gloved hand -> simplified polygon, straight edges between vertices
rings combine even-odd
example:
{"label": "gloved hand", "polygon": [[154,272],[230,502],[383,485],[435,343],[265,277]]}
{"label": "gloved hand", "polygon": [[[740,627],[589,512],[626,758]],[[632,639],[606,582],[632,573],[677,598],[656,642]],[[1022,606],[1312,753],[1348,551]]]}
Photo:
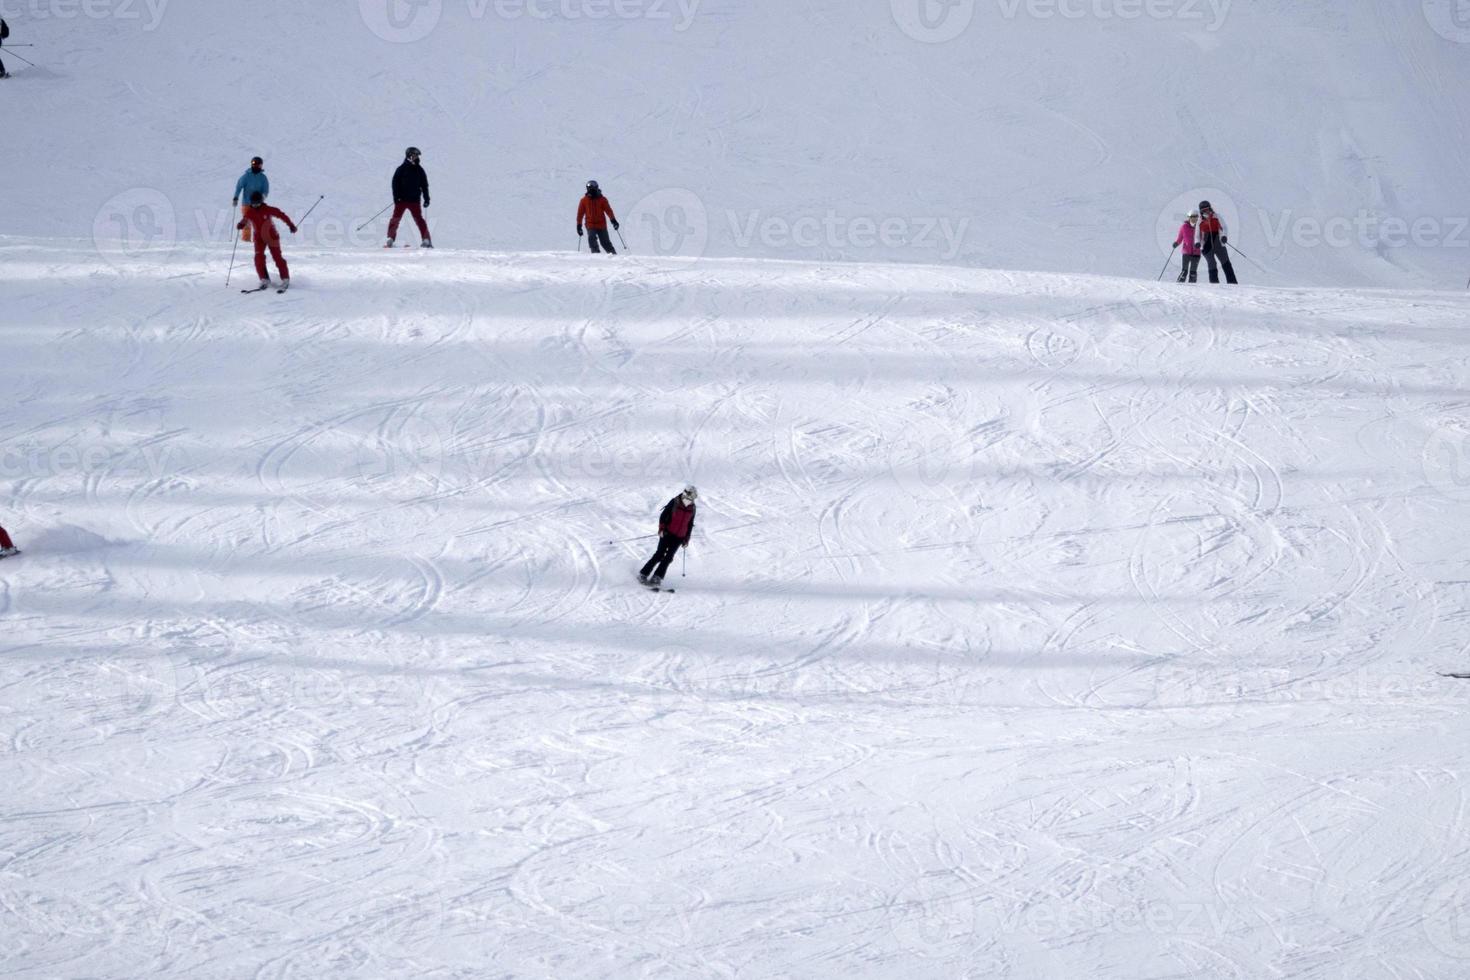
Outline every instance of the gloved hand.
{"label": "gloved hand", "polygon": [[584,231],[582,226],[578,225],[576,230],[579,238],[584,236]]}
{"label": "gloved hand", "polygon": [[1221,239],[1221,243],[1224,244],[1228,244],[1228,236],[1222,236]]}
{"label": "gloved hand", "polygon": [[239,199],[235,197],[232,201],[232,207],[237,207],[239,204]]}
{"label": "gloved hand", "polygon": [[236,226],[237,230],[242,230],[245,228],[246,222],[242,219]]}
{"label": "gloved hand", "polygon": [[615,230],[619,230],[620,226],[619,222],[615,219],[613,219],[612,222],[613,227]]}
{"label": "gloved hand", "polygon": [[1180,243],[1176,241],[1173,245],[1171,249],[1171,251],[1178,248]]}
{"label": "gloved hand", "polygon": [[430,207],[430,200],[426,197],[423,203],[423,207],[426,209]]}
{"label": "gloved hand", "polygon": [[297,234],[298,230],[297,226],[291,224],[290,228],[291,234]]}

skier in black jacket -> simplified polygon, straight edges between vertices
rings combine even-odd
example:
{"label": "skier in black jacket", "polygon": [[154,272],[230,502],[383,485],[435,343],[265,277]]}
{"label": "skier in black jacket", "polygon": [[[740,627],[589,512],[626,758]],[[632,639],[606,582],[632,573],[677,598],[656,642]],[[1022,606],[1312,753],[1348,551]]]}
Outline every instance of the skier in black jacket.
{"label": "skier in black jacket", "polygon": [[698,495],[695,487],[691,485],[685,487],[681,494],[670,500],[661,512],[659,520],[659,544],[654,554],[639,572],[639,580],[648,587],[659,588],[674,556],[681,547],[687,547],[693,532],[696,509],[695,501]]}
{"label": "skier in black jacket", "polygon": [[430,206],[429,182],[425,171],[420,164],[421,152],[417,147],[408,147],[405,160],[397,169],[392,180],[392,190],[395,204],[394,213],[388,228],[386,248],[393,248],[401,219],[406,211],[411,214],[421,234],[424,248],[433,248],[430,233],[420,207],[420,199],[424,209]]}

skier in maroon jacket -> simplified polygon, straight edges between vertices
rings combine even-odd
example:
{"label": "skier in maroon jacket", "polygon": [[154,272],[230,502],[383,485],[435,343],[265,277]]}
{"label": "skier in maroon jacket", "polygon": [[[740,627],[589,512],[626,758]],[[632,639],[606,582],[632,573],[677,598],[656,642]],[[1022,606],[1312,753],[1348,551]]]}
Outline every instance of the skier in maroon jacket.
{"label": "skier in maroon jacket", "polygon": [[670,500],[661,513],[659,520],[659,543],[656,551],[639,573],[639,580],[645,585],[656,588],[660,586],[674,556],[681,547],[687,547],[693,531],[696,509],[697,489],[691,485],[685,487],[681,494]]}
{"label": "skier in maroon jacket", "polygon": [[0,527],[0,558],[9,557],[19,553],[19,549],[15,547],[10,537],[3,527]]}
{"label": "skier in maroon jacket", "polygon": [[290,274],[288,266],[282,254],[279,234],[274,224],[275,220],[285,221],[293,235],[299,230],[294,222],[283,212],[264,203],[263,193],[257,191],[252,194],[250,204],[244,219],[236,227],[243,230],[248,222],[252,226],[255,251],[255,265],[260,281],[260,290],[268,288],[271,284],[268,274],[265,255],[268,248],[277,268],[281,281],[280,291],[289,288]]}

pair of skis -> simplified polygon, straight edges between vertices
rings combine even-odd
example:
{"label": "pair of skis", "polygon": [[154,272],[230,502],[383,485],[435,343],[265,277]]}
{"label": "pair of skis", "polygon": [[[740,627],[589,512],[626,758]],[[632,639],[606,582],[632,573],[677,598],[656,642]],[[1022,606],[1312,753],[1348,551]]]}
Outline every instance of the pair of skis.
{"label": "pair of skis", "polygon": [[644,579],[640,574],[639,579],[640,584],[646,589],[651,592],[665,593],[672,594],[676,592],[676,589],[671,587],[665,587],[660,584],[655,584],[650,580]]}
{"label": "pair of skis", "polygon": [[[250,289],[245,289],[241,290],[241,294],[252,294],[266,291],[273,287],[266,285]],[[288,291],[289,286],[283,285],[276,289],[277,294],[282,294]]]}

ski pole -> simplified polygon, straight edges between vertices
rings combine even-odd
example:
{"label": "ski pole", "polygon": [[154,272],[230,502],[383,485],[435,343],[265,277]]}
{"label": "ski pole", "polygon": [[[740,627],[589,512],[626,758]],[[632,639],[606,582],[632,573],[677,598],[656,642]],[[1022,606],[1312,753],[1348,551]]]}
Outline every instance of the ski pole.
{"label": "ski pole", "polygon": [[324,195],[320,195],[318,199],[305,214],[300,221],[297,222],[298,226],[304,223],[305,219],[311,214],[324,198]]}
{"label": "ski pole", "polygon": [[1177,243],[1172,248],[1169,256],[1165,263],[1164,267],[1156,281],[1162,281],[1164,275],[1168,270],[1172,262],[1174,251],[1178,248]]}
{"label": "ski pole", "polygon": [[1247,255],[1238,249],[1238,247],[1228,245],[1228,243],[1222,243],[1223,247],[1234,252],[1244,258],[1261,271],[1269,275],[1266,270]]}
{"label": "ski pole", "polygon": [[611,540],[606,543],[609,545],[613,545],[633,542],[650,539],[659,536],[655,534],[645,534],[640,536],[616,540]]}
{"label": "ski pole", "polygon": [[394,206],[391,203],[362,225],[357,228],[356,231],[360,232],[374,222],[388,210]]}
{"label": "ski pole", "polygon": [[[15,55],[14,57],[28,65],[39,68],[39,66],[25,58],[23,56]],[[23,45],[15,45],[17,47]],[[5,50],[9,50],[8,46]]]}
{"label": "ski pole", "polygon": [[620,227],[614,228],[619,238],[620,243],[624,251],[628,253],[628,249],[626,242],[621,234]]}
{"label": "ski pole", "polygon": [[236,256],[240,237],[238,231],[234,236],[234,245],[232,249],[232,254],[229,267],[227,274],[226,286],[228,289],[232,273],[233,266]]}
{"label": "ski pole", "polygon": [[682,560],[681,577],[687,577],[687,541],[685,545],[681,550],[682,552]]}

